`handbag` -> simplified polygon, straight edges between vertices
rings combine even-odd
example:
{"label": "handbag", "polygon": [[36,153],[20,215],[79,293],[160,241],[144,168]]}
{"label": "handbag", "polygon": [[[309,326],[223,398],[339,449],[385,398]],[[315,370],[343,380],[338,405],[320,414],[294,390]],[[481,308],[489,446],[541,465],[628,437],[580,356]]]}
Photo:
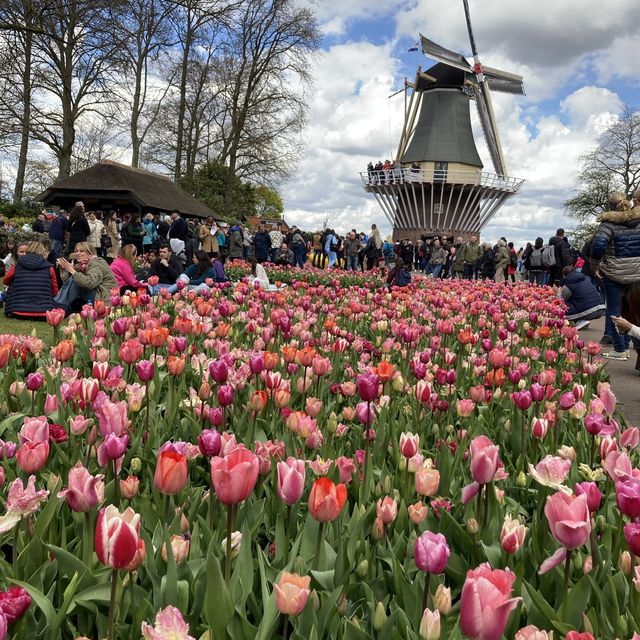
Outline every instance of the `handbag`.
{"label": "handbag", "polygon": [[72,277],[69,277],[60,289],[58,293],[54,298],[54,302],[60,305],[68,306],[76,299],[79,297],[79,291],[77,286]]}
{"label": "handbag", "polygon": [[101,236],[101,247],[104,249],[108,249],[112,248],[113,245],[111,236],[107,234],[105,234]]}

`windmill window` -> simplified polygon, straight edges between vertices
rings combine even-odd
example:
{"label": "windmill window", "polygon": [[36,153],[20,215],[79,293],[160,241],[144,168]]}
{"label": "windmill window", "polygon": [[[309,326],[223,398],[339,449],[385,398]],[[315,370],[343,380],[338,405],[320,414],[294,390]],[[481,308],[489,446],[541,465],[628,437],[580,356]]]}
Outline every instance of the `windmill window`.
{"label": "windmill window", "polygon": [[439,181],[445,182],[447,179],[448,166],[448,162],[435,162],[434,169],[434,182]]}
{"label": "windmill window", "polygon": [[443,208],[442,204],[438,203],[434,203],[433,207],[433,211],[434,215],[438,215],[439,216],[443,214]]}

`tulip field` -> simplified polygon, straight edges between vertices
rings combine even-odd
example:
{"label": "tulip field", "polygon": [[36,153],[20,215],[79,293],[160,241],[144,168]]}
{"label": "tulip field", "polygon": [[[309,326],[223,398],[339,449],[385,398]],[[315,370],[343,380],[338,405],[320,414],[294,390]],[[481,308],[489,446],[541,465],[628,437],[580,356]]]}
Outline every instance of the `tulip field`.
{"label": "tulip field", "polygon": [[0,545],[0,638],[60,639],[355,640],[640,639],[640,430],[620,416],[597,343],[584,343],[564,318],[565,306],[545,287],[417,278],[407,288],[387,290],[379,277],[290,270],[284,288],[269,293],[242,281],[215,286],[209,294],[192,291],[112,297],[66,319],[54,312],[47,317],[56,337],[50,347],[34,336],[0,335]]}

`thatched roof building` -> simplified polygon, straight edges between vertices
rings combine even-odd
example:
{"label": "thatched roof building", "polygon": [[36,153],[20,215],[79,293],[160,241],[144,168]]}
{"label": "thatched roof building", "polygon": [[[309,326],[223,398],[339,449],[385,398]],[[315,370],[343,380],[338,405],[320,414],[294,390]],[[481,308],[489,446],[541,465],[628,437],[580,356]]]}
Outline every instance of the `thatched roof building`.
{"label": "thatched roof building", "polygon": [[121,212],[158,213],[177,209],[184,215],[202,217],[215,216],[214,212],[176,184],[169,178],[137,168],[107,160],[105,160],[71,176],[57,180],[54,184],[39,195],[36,199],[47,205],[69,209],[79,200],[83,201],[87,210],[117,210]]}

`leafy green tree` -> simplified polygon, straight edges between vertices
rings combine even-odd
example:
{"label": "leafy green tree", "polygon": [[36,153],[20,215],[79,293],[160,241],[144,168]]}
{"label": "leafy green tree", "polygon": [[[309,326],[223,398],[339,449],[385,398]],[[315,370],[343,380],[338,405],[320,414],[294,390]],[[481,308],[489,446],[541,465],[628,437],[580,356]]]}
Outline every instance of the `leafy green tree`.
{"label": "leafy green tree", "polygon": [[254,190],[256,200],[255,211],[258,217],[274,219],[274,218],[281,219],[284,209],[284,205],[281,196],[276,190],[264,185],[257,185]]}

